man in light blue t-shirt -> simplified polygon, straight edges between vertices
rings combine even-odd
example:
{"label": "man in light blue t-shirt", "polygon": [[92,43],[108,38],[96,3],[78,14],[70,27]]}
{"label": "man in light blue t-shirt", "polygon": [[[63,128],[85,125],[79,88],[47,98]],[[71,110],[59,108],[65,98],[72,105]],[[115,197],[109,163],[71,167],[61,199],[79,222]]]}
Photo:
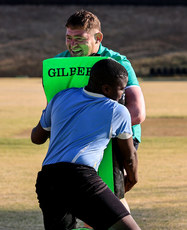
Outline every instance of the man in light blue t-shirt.
{"label": "man in light blue t-shirt", "polygon": [[73,226],[66,228],[63,221],[67,213],[80,219],[95,229],[117,229],[140,230],[140,229],[130,214],[124,206],[97,174],[97,170],[102,159],[104,150],[109,142],[111,138],[116,138],[119,146],[119,150],[123,165],[127,173],[125,188],[128,192],[137,182],[137,155],[133,144],[130,114],[126,107],[117,102],[121,97],[127,84],[128,74],[124,67],[117,62],[111,59],[105,59],[98,62],[93,66],[88,84],[85,88],[73,88],[62,91],[55,95],[43,112],[40,120],[37,126],[32,130],[31,137],[32,142],[36,144],[42,144],[50,137],[50,141],[48,151],[42,165],[42,169],[38,174],[36,186],[36,190],[40,206],[42,210],[44,219],[44,225],[46,230],[72,229]]}

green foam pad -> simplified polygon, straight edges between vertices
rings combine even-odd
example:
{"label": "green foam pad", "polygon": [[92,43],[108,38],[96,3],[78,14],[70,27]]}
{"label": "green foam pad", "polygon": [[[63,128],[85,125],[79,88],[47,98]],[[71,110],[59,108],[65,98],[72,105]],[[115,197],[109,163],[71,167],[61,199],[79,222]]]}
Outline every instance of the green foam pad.
{"label": "green foam pad", "polygon": [[52,99],[55,94],[62,90],[73,87],[83,87],[87,85],[89,78],[91,69],[94,64],[98,61],[103,59],[107,59],[107,57],[94,56],[92,57],[77,57],[57,58],[47,59],[43,61],[43,83],[44,89],[47,99],[48,102]]}
{"label": "green foam pad", "polygon": [[[93,65],[97,62],[103,59],[107,59],[109,57],[92,56],[87,57],[75,57],[59,58],[55,58],[47,59],[43,61],[43,85],[45,94],[48,102],[59,92],[62,90],[73,87],[83,87],[87,85],[90,76],[90,72]],[[106,184],[108,185],[110,189],[114,192],[113,172],[112,153],[112,146],[110,142],[106,150],[105,150],[103,159],[100,165],[98,173]]]}

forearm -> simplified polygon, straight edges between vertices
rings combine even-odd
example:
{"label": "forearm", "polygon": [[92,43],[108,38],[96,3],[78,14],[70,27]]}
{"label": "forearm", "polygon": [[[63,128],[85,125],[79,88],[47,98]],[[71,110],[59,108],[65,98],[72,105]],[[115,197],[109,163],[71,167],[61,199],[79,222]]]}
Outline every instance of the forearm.
{"label": "forearm", "polygon": [[123,161],[123,165],[127,175],[126,174],[125,185],[125,192],[129,191],[137,182],[138,180],[138,162],[137,153],[135,148],[133,144],[133,140],[132,137],[128,139],[117,139],[120,153],[122,161]]}
{"label": "forearm", "polygon": [[134,152],[130,155],[124,159],[124,168],[126,172],[127,176],[126,174],[125,188],[125,192],[129,191],[138,181],[138,162],[137,153],[135,149],[134,148]]}
{"label": "forearm", "polygon": [[50,133],[49,131],[45,131],[42,127],[41,128],[40,121],[37,126],[32,129],[31,136],[31,141],[35,144],[42,144],[46,142],[46,140],[50,137]]}

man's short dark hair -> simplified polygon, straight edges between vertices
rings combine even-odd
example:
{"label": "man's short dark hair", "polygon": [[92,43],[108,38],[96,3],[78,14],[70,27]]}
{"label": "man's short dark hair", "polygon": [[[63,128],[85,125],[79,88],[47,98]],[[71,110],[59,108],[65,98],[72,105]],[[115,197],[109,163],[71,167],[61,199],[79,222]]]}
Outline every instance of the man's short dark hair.
{"label": "man's short dark hair", "polygon": [[101,25],[100,21],[97,16],[90,12],[85,10],[81,10],[79,11],[78,11],[69,17],[65,26],[68,27],[75,29],[73,28],[81,28],[85,30],[86,31],[90,31],[92,29],[99,29],[97,30],[101,31]]}
{"label": "man's short dark hair", "polygon": [[89,81],[88,85],[95,88],[100,88],[102,85],[107,84],[111,86],[113,86],[117,84],[119,79],[125,79],[127,83],[128,79],[128,74],[125,68],[119,63],[113,59],[109,58],[108,59],[104,59],[99,61],[95,63],[91,70]]}

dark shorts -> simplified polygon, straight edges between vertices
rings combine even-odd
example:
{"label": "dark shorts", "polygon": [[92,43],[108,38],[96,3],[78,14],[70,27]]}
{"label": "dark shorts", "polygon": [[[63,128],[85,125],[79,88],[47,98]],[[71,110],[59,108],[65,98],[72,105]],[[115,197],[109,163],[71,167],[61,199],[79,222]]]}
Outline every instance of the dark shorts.
{"label": "dark shorts", "polygon": [[[67,229],[69,228],[63,227],[63,223],[69,212],[73,217],[77,217],[91,226],[95,229],[100,229],[104,230],[107,229],[123,217],[130,214],[119,200],[101,179],[93,168],[81,165],[66,163],[59,163],[52,165],[44,166],[38,175],[36,186],[36,190],[38,197],[39,203],[43,213],[45,229],[48,230],[58,230]],[[69,229],[74,228],[72,225]]]}

